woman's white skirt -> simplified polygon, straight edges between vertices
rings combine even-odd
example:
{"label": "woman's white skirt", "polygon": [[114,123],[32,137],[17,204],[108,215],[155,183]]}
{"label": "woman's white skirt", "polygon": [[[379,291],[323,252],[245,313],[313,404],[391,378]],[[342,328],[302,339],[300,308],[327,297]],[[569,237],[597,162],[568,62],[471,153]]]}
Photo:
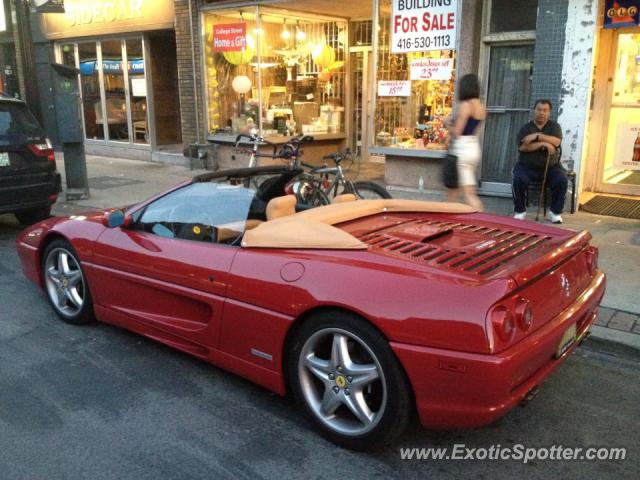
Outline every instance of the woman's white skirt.
{"label": "woman's white skirt", "polygon": [[472,135],[468,136],[461,136],[454,139],[450,153],[458,157],[457,165],[458,171],[458,186],[477,185],[476,175],[476,171],[481,158],[481,149],[478,137]]}

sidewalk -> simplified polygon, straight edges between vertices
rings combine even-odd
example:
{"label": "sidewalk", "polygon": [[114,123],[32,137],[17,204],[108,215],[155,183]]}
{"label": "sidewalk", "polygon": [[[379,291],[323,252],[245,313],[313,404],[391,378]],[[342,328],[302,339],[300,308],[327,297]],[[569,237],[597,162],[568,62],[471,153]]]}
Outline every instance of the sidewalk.
{"label": "sidewalk", "polygon": [[[608,286],[598,317],[592,331],[594,337],[620,343],[640,350],[640,277],[637,273],[640,263],[640,221],[594,215],[580,211],[574,214],[563,214],[564,222],[563,227],[578,230],[588,229],[593,236],[593,243],[600,248],[599,266],[608,276]],[[204,171],[190,170],[182,166],[105,157],[87,156],[87,166],[91,195],[90,199],[66,202],[62,193],[52,212],[57,215],[72,214],[87,208],[105,208],[136,203]],[[403,189],[389,189],[394,197],[415,199],[442,200],[444,195],[438,191]],[[486,211],[502,215],[512,215],[512,203],[510,198],[482,197]],[[382,181],[384,168],[383,164],[368,164],[359,170],[359,179]],[[57,163],[63,177],[64,187],[64,162],[60,158]],[[536,215],[530,208],[528,217],[532,222]]]}

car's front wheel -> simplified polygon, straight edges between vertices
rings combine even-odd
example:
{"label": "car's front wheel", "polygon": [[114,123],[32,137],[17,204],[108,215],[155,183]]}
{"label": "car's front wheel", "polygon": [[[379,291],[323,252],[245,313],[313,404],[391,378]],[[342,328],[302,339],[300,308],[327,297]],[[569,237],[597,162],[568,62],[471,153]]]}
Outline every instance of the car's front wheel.
{"label": "car's front wheel", "polygon": [[393,442],[406,428],[413,412],[414,406],[410,387],[404,371],[392,351],[386,339],[371,325],[355,315],[339,311],[317,315],[305,322],[292,339],[288,368],[288,378],[294,395],[324,435],[337,444],[352,449],[372,449]]}
{"label": "car's front wheel", "polygon": [[94,318],[92,301],[88,285],[77,254],[70,243],[62,239],[58,239],[51,242],[45,249],[42,265],[45,291],[52,306],[57,315],[65,321],[74,324],[83,324],[91,322]]}

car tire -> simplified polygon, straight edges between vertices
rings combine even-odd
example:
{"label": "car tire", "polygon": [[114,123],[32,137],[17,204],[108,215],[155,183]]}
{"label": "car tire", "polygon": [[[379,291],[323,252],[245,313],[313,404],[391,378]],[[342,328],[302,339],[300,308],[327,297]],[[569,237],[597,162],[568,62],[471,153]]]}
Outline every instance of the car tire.
{"label": "car tire", "polygon": [[93,305],[89,287],[78,256],[75,250],[69,242],[63,239],[56,239],[47,245],[42,258],[43,285],[49,301],[55,312],[61,319],[68,323],[78,325],[91,323],[94,319]]}
{"label": "car tire", "polygon": [[286,368],[287,380],[295,399],[322,434],[337,445],[354,450],[375,449],[390,444],[407,428],[415,410],[415,405],[411,388],[404,370],[384,337],[370,324],[361,318],[348,312],[334,311],[321,313],[308,318],[294,334],[291,340]]}
{"label": "car tire", "polygon": [[36,209],[27,210],[15,212],[16,217],[20,223],[29,225],[46,219],[51,216],[51,206],[47,206]]}

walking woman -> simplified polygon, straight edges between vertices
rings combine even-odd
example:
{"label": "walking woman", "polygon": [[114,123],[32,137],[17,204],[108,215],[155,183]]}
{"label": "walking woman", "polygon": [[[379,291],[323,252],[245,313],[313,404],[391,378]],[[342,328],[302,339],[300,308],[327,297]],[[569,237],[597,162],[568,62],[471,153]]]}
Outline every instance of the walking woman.
{"label": "walking woman", "polygon": [[477,186],[476,171],[481,158],[481,149],[477,133],[481,123],[486,119],[486,110],[479,98],[480,89],[478,77],[474,74],[469,74],[461,77],[458,89],[458,98],[457,113],[453,122],[448,125],[451,137],[449,152],[457,156],[458,180],[458,188],[452,188],[448,190],[447,200],[451,202],[459,201],[459,197],[463,195],[466,203],[479,211],[483,211],[483,205],[477,194]]}

